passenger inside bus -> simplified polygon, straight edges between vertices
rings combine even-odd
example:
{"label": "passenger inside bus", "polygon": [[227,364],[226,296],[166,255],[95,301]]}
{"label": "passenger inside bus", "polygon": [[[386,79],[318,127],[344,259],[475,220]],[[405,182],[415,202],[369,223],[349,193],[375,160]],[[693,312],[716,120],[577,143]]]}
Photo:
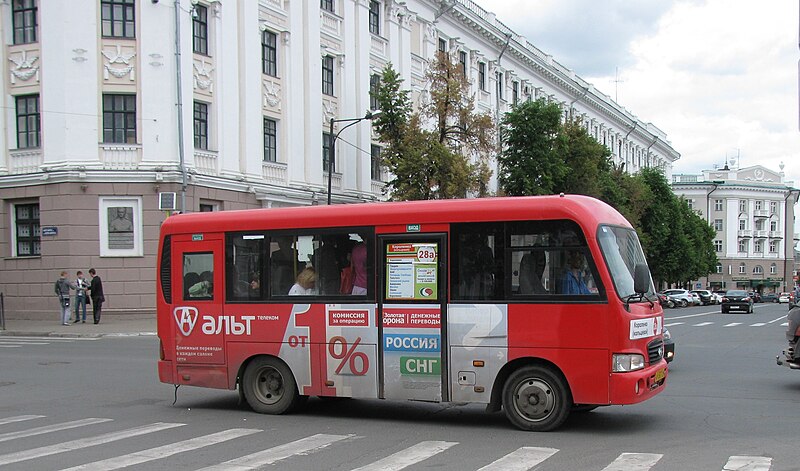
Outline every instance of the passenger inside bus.
{"label": "passenger inside bus", "polygon": [[270,264],[271,262],[271,285],[273,294],[282,293],[286,293],[290,289],[295,278],[294,274],[297,260],[296,252],[292,246],[293,242],[293,237],[277,237],[273,239],[277,242],[278,250],[271,253]]}
{"label": "passenger inside bus", "polygon": [[494,257],[493,250],[487,242],[485,236],[481,234],[467,233],[462,235],[461,250],[463,254],[459,267],[459,295],[464,298],[475,299],[490,299],[494,294]]}
{"label": "passenger inside bus", "polygon": [[318,294],[316,287],[316,282],[317,276],[313,267],[305,267],[298,275],[295,283],[288,292],[289,295],[314,295]]}
{"label": "passenger inside bus", "polygon": [[519,268],[519,294],[546,294],[547,292],[542,283],[542,277],[546,264],[546,256],[544,251],[538,250],[529,252],[522,257]]}
{"label": "passenger inside bus", "polygon": [[588,288],[584,279],[583,270],[585,263],[584,255],[578,250],[569,250],[567,253],[567,268],[562,278],[561,287],[561,293],[566,294],[588,295],[592,294]]}
{"label": "passenger inside bus", "polygon": [[213,274],[209,271],[204,271],[200,276],[200,281],[191,286],[188,291],[189,296],[193,298],[209,298],[213,297]]}

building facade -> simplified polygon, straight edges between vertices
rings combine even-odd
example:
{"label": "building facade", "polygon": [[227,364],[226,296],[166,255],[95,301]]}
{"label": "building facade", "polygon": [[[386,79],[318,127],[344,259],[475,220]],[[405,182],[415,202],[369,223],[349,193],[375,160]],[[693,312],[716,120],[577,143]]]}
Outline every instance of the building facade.
{"label": "building facade", "polygon": [[106,283],[107,311],[125,313],[154,311],[156,238],[167,207],[186,212],[324,204],[329,192],[334,204],[383,200],[386,175],[377,163],[380,150],[367,121],[348,128],[337,140],[331,156],[330,119],[362,118],[371,107],[370,91],[383,67],[390,62],[401,73],[417,104],[424,97],[426,65],[442,50],[461,63],[470,78],[477,108],[499,117],[518,101],[540,98],[560,103],[566,116],[580,116],[590,134],[610,149],[615,161],[631,171],[658,165],[668,174],[678,156],[663,131],[633,115],[470,0],[447,2],[428,0],[76,0],[67,1],[13,0],[0,3],[0,33],[4,68],[0,142],[0,239],[2,290],[8,315],[45,318],[57,310],[52,284],[60,271],[96,268]]}
{"label": "building facade", "polygon": [[782,164],[779,173],[760,166],[743,168],[729,167],[704,171],[702,175],[673,175],[672,188],[675,193],[684,197],[691,208],[707,221],[716,231],[714,245],[718,260],[715,272],[693,282],[692,289],[744,289],[762,292],[789,292],[795,284],[795,246],[800,239],[800,234],[794,232],[795,222],[794,208],[800,196],[800,190],[793,188],[793,182],[785,181]]}

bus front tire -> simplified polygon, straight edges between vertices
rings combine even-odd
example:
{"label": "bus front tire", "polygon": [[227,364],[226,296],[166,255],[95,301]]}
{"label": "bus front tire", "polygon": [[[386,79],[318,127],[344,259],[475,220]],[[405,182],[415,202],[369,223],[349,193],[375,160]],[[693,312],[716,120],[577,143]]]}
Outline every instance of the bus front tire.
{"label": "bus front tire", "polygon": [[295,380],[289,368],[280,360],[270,357],[260,357],[253,360],[247,367],[244,374],[242,384],[245,398],[252,409],[258,413],[278,415],[289,412],[301,403]]}
{"label": "bus front tire", "polygon": [[559,375],[548,368],[540,366],[525,366],[514,372],[506,381],[503,390],[503,407],[506,415],[511,423],[522,430],[531,431],[550,431],[560,426],[568,417],[573,405],[569,392],[564,380]]}

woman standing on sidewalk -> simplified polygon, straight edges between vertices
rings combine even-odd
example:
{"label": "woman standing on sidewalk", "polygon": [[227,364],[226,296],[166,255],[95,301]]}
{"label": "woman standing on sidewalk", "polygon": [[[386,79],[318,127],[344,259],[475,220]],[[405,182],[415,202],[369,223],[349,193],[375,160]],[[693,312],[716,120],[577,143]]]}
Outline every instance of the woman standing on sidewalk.
{"label": "woman standing on sidewalk", "polygon": [[55,293],[59,298],[61,309],[61,321],[62,325],[68,326],[70,317],[70,289],[76,289],[75,285],[70,283],[67,279],[67,271],[62,271],[59,278],[55,284]]}

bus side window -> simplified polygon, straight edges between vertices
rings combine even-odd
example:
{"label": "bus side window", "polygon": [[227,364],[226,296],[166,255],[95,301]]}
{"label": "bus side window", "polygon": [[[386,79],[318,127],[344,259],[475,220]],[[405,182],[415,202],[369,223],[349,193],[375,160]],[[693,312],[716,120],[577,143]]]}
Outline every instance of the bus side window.
{"label": "bus side window", "polygon": [[263,255],[266,251],[266,236],[262,233],[237,233],[226,235],[226,279],[227,287],[226,300],[231,301],[247,301],[252,302],[265,300],[267,287],[266,280],[266,259]]}
{"label": "bus side window", "polygon": [[453,250],[453,258],[451,276],[451,297],[456,300],[495,300],[502,298],[503,280],[501,276],[504,261],[502,249],[497,245],[502,242],[502,225],[492,224],[460,224],[453,226],[452,232]]}
{"label": "bus side window", "polygon": [[271,239],[270,248],[270,269],[269,276],[272,296],[286,295],[289,291],[295,282],[296,276],[306,265],[299,266],[298,259],[298,254],[296,246],[297,239],[293,236],[276,236]]}
{"label": "bus side window", "polygon": [[183,268],[184,300],[212,300],[214,297],[213,274],[214,262],[212,253],[205,252],[201,253],[185,253],[183,256]]}

